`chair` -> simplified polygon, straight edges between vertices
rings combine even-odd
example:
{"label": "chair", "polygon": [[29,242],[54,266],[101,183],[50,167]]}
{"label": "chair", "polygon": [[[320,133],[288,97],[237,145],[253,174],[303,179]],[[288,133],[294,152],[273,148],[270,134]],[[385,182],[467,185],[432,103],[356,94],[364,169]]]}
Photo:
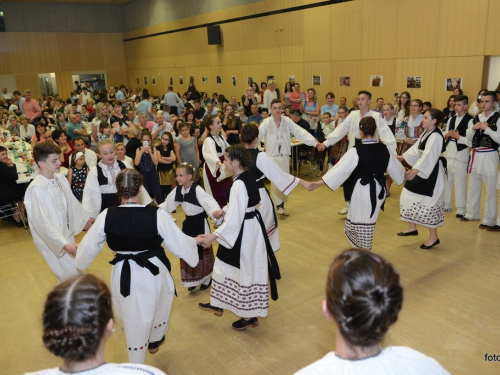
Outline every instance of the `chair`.
{"label": "chair", "polygon": [[[309,150],[300,150],[298,156],[298,158],[297,175],[300,176],[300,172],[302,164],[306,164],[309,168],[314,179],[316,177],[314,172],[317,168],[317,162],[315,159],[315,155]],[[302,174],[302,176],[306,176],[309,174]],[[313,167],[314,164],[316,168]]]}
{"label": "chair", "polygon": [[0,203],[0,218],[3,218],[12,217],[16,214],[16,210],[18,210],[19,214],[25,230],[27,230],[28,229],[25,218],[23,210],[19,207],[19,205],[17,201],[11,201],[13,202],[4,203]]}

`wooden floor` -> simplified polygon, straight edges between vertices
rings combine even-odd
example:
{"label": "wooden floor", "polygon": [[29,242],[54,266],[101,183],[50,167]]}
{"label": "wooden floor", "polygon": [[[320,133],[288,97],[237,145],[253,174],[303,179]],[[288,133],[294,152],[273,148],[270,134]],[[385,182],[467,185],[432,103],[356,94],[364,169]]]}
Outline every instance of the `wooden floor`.
{"label": "wooden floor", "polygon": [[[191,293],[181,287],[178,262],[172,255],[173,275],[179,290],[172,309],[171,323],[166,342],[157,354],[147,356],[147,363],[162,369],[169,374],[291,374],[334,349],[334,324],[324,319],[321,310],[327,270],[333,258],[348,246],[343,233],[344,217],[336,214],[343,206],[342,190],[332,192],[325,186],[311,193],[299,186],[291,195],[287,207],[291,216],[279,219],[281,249],[277,254],[283,277],[279,284],[279,301],[271,302],[269,318],[260,319],[260,327],[240,332],[234,331],[230,325],[237,318],[227,310],[221,318],[198,309],[196,304],[209,301],[209,291]],[[428,231],[421,227],[419,237],[402,238],[395,235],[407,227],[399,218],[399,201],[400,187],[394,185],[385,210],[380,216],[376,227],[373,250],[391,260],[402,277],[404,300],[402,312],[383,342],[383,346],[400,345],[409,346],[437,359],[452,374],[500,374],[500,363],[485,362],[485,353],[500,354],[500,234],[477,229],[479,222],[461,223],[451,211],[446,213],[445,226],[438,231],[442,244],[431,251],[420,250],[419,245],[427,239]],[[3,343],[0,352],[1,374],[16,374],[57,366],[62,362],[45,350],[41,342],[41,314],[46,294],[57,282],[34,246],[30,232],[2,221],[0,225],[0,311],[1,317],[0,338]],[[118,322],[116,332],[107,343],[106,362],[128,362],[124,335]],[[89,270],[109,282],[111,271],[111,252],[104,250]],[[179,225],[184,215],[179,209],[175,216]]]}

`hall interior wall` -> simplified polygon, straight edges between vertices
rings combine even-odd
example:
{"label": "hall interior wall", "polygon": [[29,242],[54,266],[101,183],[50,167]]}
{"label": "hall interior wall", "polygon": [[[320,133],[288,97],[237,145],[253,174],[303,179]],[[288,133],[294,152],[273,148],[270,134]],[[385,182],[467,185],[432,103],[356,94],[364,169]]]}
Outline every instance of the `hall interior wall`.
{"label": "hall interior wall", "polygon": [[[281,91],[289,75],[294,75],[303,90],[315,87],[321,102],[328,91],[333,91],[337,97],[346,96],[350,101],[360,89],[369,89],[375,97],[392,98],[395,92],[409,91],[412,97],[431,101],[440,108],[444,106],[450,93],[445,91],[445,78],[462,78],[465,93],[473,98],[487,78],[488,55],[500,55],[500,46],[494,37],[500,32],[500,25],[493,16],[500,11],[500,2],[493,0],[421,0],[414,2],[403,0],[353,0],[355,1],[229,23],[221,24],[222,46],[208,45],[206,28],[201,28],[124,42],[128,86],[137,87],[136,79],[154,95],[163,95],[169,85],[169,76],[173,77],[174,91],[185,92],[190,75],[194,76],[197,89],[211,93],[216,92],[241,97],[247,84],[247,77],[253,77],[258,84],[273,74]],[[269,0],[123,33],[125,39],[264,12],[317,2],[302,0]],[[422,76],[422,89],[406,89],[406,76]],[[370,75],[383,75],[383,87],[370,87]],[[339,76],[351,76],[351,87],[340,87]],[[322,75],[321,86],[312,86],[312,75]],[[231,75],[237,76],[237,86],[232,87]],[[222,84],[216,84],[216,76],[222,76]],[[202,76],[208,77],[208,84],[202,84]],[[184,80],[184,85],[179,84],[180,75]],[[156,78],[156,84],[152,85],[152,77]]]}

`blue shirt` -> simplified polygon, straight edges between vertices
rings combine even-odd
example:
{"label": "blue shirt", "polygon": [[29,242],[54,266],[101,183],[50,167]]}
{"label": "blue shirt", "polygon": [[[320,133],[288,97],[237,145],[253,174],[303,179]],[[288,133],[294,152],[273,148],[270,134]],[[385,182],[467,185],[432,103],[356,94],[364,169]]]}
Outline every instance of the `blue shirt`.
{"label": "blue shirt", "polygon": [[72,140],[76,137],[79,137],[79,135],[75,135],[74,132],[76,130],[82,130],[82,128],[78,125],[76,125],[70,122],[69,121],[66,125],[66,133],[68,137]]}
{"label": "blue shirt", "polygon": [[263,119],[261,115],[259,113],[255,116],[252,115],[248,117],[248,121],[247,122],[248,124],[255,121],[256,122],[259,124]]}
{"label": "blue shirt", "polygon": [[24,112],[22,108],[22,103],[24,102],[25,98],[21,96],[21,97],[18,104],[19,104],[18,106],[21,113],[22,114],[24,114]]}
{"label": "blue shirt", "polygon": [[328,107],[328,104],[326,104],[321,107],[320,114],[325,114],[323,113],[329,112],[330,113],[332,118],[334,118],[338,112],[339,106],[335,104],[332,105],[332,107]]}
{"label": "blue shirt", "polygon": [[[122,100],[126,100],[126,97],[124,93],[120,90],[116,93],[116,100],[120,101]],[[125,102],[121,104],[123,107],[127,107],[129,103]]]}
{"label": "blue shirt", "polygon": [[143,113],[147,114],[147,117],[148,121],[152,121],[154,120],[148,111],[148,108],[152,108],[152,103],[150,103],[147,99],[143,99],[137,106],[137,113]]}

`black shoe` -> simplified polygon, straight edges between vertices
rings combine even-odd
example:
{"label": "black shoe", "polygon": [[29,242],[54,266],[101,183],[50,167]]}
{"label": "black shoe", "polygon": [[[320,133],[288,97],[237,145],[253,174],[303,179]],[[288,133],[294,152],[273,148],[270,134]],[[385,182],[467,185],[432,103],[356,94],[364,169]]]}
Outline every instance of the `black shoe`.
{"label": "black shoe", "polygon": [[438,238],[432,245],[428,246],[424,244],[423,244],[419,247],[422,249],[426,249],[424,250],[430,249],[435,246],[439,244],[440,244],[440,240]]}
{"label": "black shoe", "polygon": [[471,220],[466,217],[464,215],[461,219],[460,217],[460,221],[462,221],[467,222]]}
{"label": "black shoe", "polygon": [[211,286],[212,282],[212,279],[210,279],[210,281],[207,285],[203,284],[200,286],[200,290],[202,291],[207,289]]}
{"label": "black shoe", "polygon": [[159,346],[165,342],[165,336],[163,336],[161,340],[156,342],[153,342],[149,343],[148,348],[148,349],[151,354],[155,354],[159,350]]}
{"label": "black shoe", "polygon": [[198,305],[200,309],[204,310],[205,311],[210,311],[214,313],[214,314],[218,316],[222,316],[223,314],[223,309],[212,306],[210,303],[202,304],[204,303],[199,303]]}
{"label": "black shoe", "polygon": [[464,216],[463,214],[458,214],[457,212],[456,217],[457,218],[461,219],[465,217]]}
{"label": "black shoe", "polygon": [[484,224],[480,224],[479,227],[481,229],[488,229],[492,226],[490,226]]}
{"label": "black shoe", "polygon": [[15,221],[15,224],[19,227],[24,227],[24,225],[20,220],[19,222]]}
{"label": "black shoe", "polygon": [[413,230],[415,231],[405,232],[400,232],[396,234],[399,236],[417,236],[418,234],[418,230]]}
{"label": "black shoe", "polygon": [[494,225],[490,227],[489,226],[488,231],[496,232],[500,231],[500,226],[496,225]]}
{"label": "black shoe", "polygon": [[190,292],[195,290],[196,288],[196,286],[191,286],[193,287],[188,287],[188,291]]}
{"label": "black shoe", "polygon": [[233,329],[238,330],[244,330],[248,327],[252,327],[253,328],[258,326],[259,322],[257,317],[255,317],[248,320],[247,320],[243,318],[233,323],[232,324]]}

